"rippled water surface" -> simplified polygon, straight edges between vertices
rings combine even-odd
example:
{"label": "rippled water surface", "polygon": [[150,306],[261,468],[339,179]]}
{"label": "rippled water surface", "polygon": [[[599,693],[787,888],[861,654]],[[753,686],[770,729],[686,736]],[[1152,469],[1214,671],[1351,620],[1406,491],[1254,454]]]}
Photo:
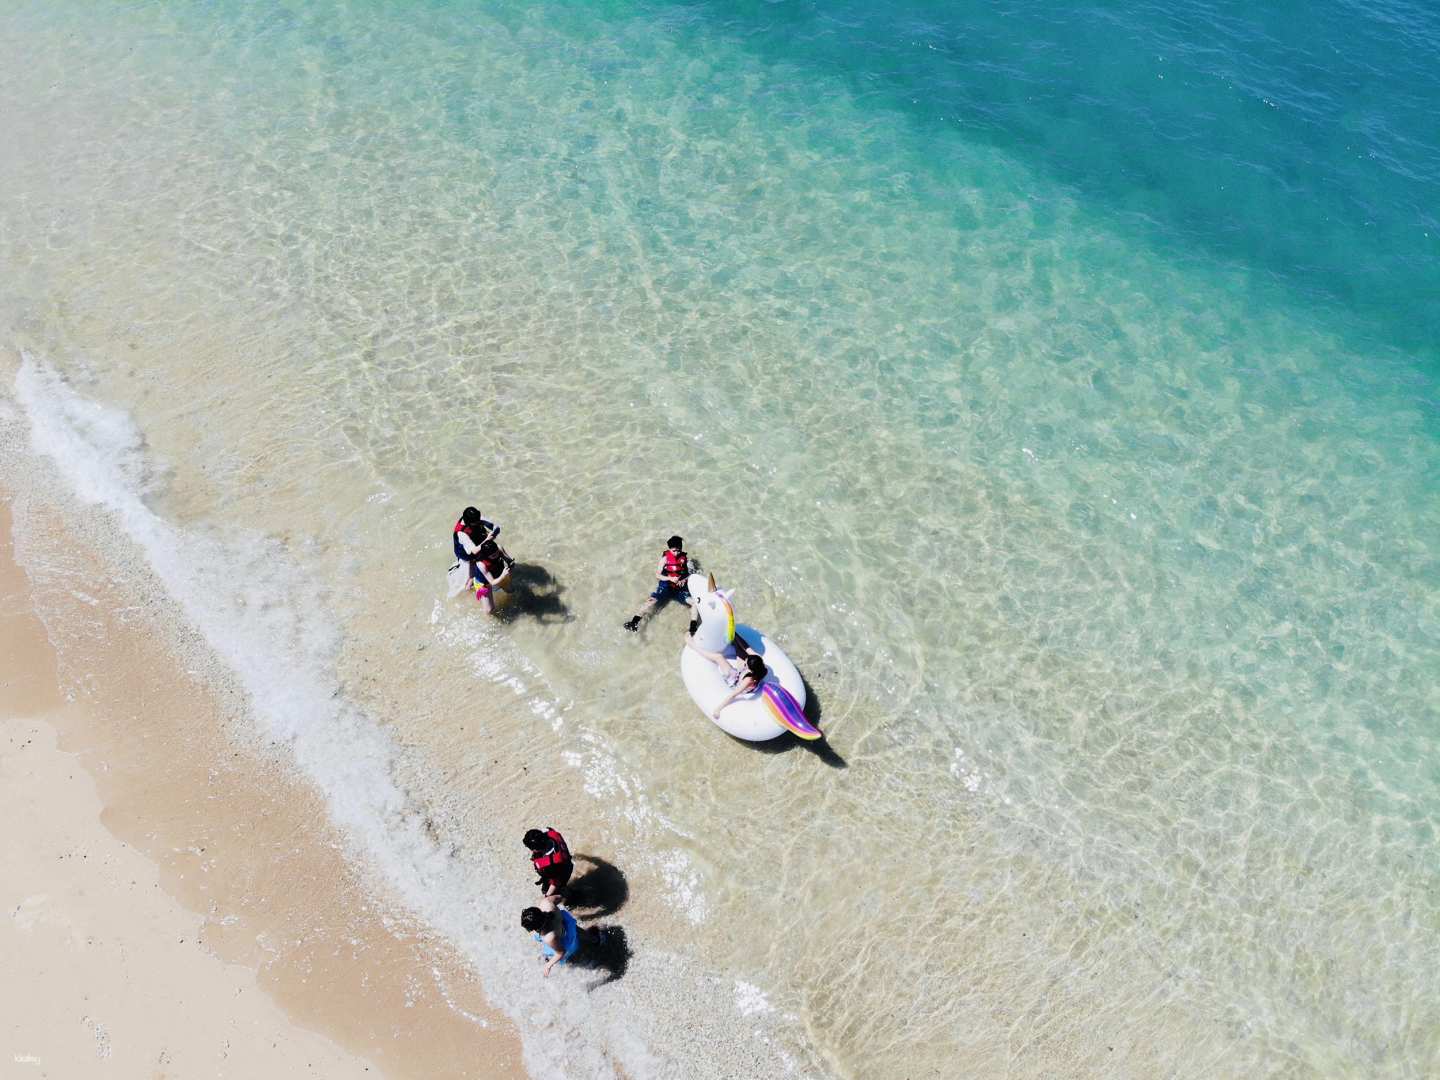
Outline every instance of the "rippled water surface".
{"label": "rippled water surface", "polygon": [[[301,613],[283,663],[332,671],[340,695],[394,738],[390,771],[450,849],[479,853],[542,816],[617,864],[671,913],[657,939],[700,984],[737,987],[732,1025],[770,1071],[845,1075],[1426,1076],[1440,1056],[1440,768],[1437,429],[1440,21],[1419,5],[1372,5],[876,5],[851,4],[12,4],[0,13],[0,250],[5,341],[132,415],[146,439],[148,505],[177,526],[238,545],[236,590],[208,597],[241,622],[287,601]],[[676,673],[683,615],[664,611],[637,640],[621,632],[665,537],[675,530],[736,595],[737,613],[780,639],[813,685],[830,749],[750,748],[723,737],[688,701]],[[534,588],[498,625],[442,595],[450,520],[469,501],[499,519]],[[638,970],[622,983],[632,1008],[687,1022]],[[681,1075],[658,1034],[649,1055],[609,1048],[634,1074]],[[479,904],[510,905],[512,890],[466,869]],[[500,990],[532,1018],[549,1016],[527,981]],[[304,626],[339,627],[334,656]]]}

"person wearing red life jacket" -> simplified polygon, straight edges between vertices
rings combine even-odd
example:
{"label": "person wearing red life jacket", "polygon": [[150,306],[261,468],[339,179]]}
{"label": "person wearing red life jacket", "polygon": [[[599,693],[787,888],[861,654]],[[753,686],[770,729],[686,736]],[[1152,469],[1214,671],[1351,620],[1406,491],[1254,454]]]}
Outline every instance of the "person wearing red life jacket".
{"label": "person wearing red life jacket", "polygon": [[500,527],[494,523],[483,518],[477,508],[469,506],[464,509],[460,518],[455,524],[452,531],[454,554],[458,560],[473,564],[477,558],[480,546],[487,540],[494,540],[500,532]]}
{"label": "person wearing red life jacket", "polygon": [[477,599],[487,613],[494,613],[493,587],[504,587],[514,561],[496,542],[501,527],[483,518],[477,508],[471,506],[465,508],[452,530],[452,540],[455,557],[469,567],[469,586],[474,588]]}
{"label": "person wearing red life jacket", "polygon": [[493,540],[487,539],[480,546],[471,572],[477,600],[487,614],[494,614],[496,599],[493,590],[506,588],[510,581],[510,570],[512,562]]}
{"label": "person wearing red life jacket", "polygon": [[530,857],[538,876],[537,883],[546,897],[559,896],[573,873],[573,860],[563,836],[551,826],[544,830],[530,829],[524,834],[523,843],[530,852]]}
{"label": "person wearing red life jacket", "polygon": [[688,576],[698,569],[698,562],[690,558],[685,551],[682,538],[677,535],[669,538],[666,550],[662,553],[657,569],[657,585],[638,612],[624,623],[625,630],[638,631],[641,624],[660,604],[673,599],[689,605],[693,602],[688,589]]}

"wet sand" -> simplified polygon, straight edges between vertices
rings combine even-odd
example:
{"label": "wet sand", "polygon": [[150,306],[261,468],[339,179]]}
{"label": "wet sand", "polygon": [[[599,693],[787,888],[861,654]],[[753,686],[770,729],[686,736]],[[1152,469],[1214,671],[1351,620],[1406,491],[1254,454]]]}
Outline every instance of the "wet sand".
{"label": "wet sand", "polygon": [[[507,1078],[525,1076],[518,1036],[487,1002],[472,970],[359,876],[326,818],[320,798],[277,758],[270,761],[233,736],[244,701],[214,685],[173,644],[185,634],[162,598],[127,595],[122,581],[58,582],[43,553],[67,542],[54,507],[23,483],[0,494],[0,683],[5,735],[0,740],[0,901],[8,917],[0,926],[7,971],[0,997],[5,1036],[0,1052],[4,1075],[75,1076],[97,1067],[114,1076],[350,1076]],[[24,519],[28,565],[22,570],[12,546],[12,510]],[[43,623],[34,603],[43,592]]]}

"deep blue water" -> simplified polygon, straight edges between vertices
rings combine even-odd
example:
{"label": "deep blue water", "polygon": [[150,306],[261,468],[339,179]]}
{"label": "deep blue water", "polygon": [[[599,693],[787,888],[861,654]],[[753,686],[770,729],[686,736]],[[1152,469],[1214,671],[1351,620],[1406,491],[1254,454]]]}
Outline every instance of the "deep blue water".
{"label": "deep blue water", "polygon": [[[0,89],[56,108],[61,124],[14,127],[35,152],[0,159],[23,198],[0,206],[0,253],[35,270],[25,307],[45,313],[58,291],[99,339],[93,358],[208,412],[206,459],[231,461],[188,494],[223,522],[238,502],[273,536],[338,520],[386,552],[347,633],[381,655],[395,609],[464,629],[466,614],[435,602],[435,507],[483,496],[515,542],[570,585],[571,622],[505,626],[481,651],[510,649],[546,675],[527,712],[502,691],[492,726],[543,741],[533,716],[564,716],[546,752],[588,746],[579,768],[601,793],[564,811],[637,865],[658,850],[697,851],[694,895],[713,905],[696,935],[737,977],[760,978],[741,921],[819,961],[764,970],[803,1006],[805,1029],[854,1075],[876,1075],[875,1057],[901,1042],[938,1075],[968,1038],[1009,1052],[995,1009],[1020,1008],[1061,967],[1094,980],[1095,995],[1044,1003],[1060,1045],[1092,1035],[1088,1000],[1108,1002],[1184,1062],[1194,1045],[1163,1006],[1214,1020],[1234,1075],[1415,1075],[1435,1046],[1440,714],[1436,704],[1440,391],[1440,16],[1416,5],[762,3],[250,2],[117,4],[107,21],[36,3],[12,20],[45,62],[34,75],[0,71]],[[646,646],[618,633],[653,543],[680,524],[713,569],[743,584],[743,615],[777,628],[814,685],[848,772],[825,772],[799,756],[727,758]],[[465,803],[485,830],[532,794],[522,778],[436,771],[432,797]],[[980,838],[917,891],[906,854],[938,832]],[[408,704],[392,721],[446,763],[473,742]],[[751,868],[795,860],[795,820],[825,854],[792,898]],[[253,481],[328,474],[338,460],[360,462],[378,503],[342,482],[299,496]],[[923,916],[964,946],[936,959],[899,917],[933,895],[948,902]],[[780,796],[797,806],[737,834],[713,825]],[[217,343],[195,328],[217,313],[274,336]],[[437,647],[423,661],[463,701],[476,681]],[[172,416],[126,398],[160,447]],[[60,304],[50,330],[64,343],[71,318]],[[1054,1075],[1042,1052],[1016,1074]]]}
{"label": "deep blue water", "polygon": [[1392,0],[1369,3],[1247,3],[1225,2],[1070,4],[1034,0],[999,3],[749,1],[640,5],[679,33],[720,31],[754,50],[787,77],[802,81],[814,71],[842,78],[886,115],[902,114],[923,130],[935,169],[944,171],[952,135],[989,141],[1108,213],[1124,228],[1150,231],[1180,259],[1192,252],[1238,261],[1323,313],[1338,308],[1378,345],[1411,349],[1429,366],[1440,354],[1440,9]]}

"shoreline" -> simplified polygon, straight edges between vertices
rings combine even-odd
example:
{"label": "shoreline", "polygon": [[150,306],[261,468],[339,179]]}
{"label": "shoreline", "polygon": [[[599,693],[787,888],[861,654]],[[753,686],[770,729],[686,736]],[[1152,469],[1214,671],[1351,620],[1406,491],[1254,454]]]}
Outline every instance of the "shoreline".
{"label": "shoreline", "polygon": [[[10,993],[35,1011],[8,1009],[32,1048],[12,1051],[47,1063],[76,1052],[75,994],[116,1066],[147,1076],[168,1061],[181,1073],[200,1067],[218,1039],[241,1076],[262,1068],[291,1076],[318,1060],[324,1076],[524,1078],[518,1034],[489,1003],[468,964],[352,866],[316,792],[280,763],[255,754],[229,735],[244,697],[216,692],[184,657],[163,646],[165,603],[126,594],[120,583],[94,577],[69,590],[26,563],[17,546],[46,550],[64,541],[63,513],[7,476],[0,490],[0,584],[5,652],[17,661],[5,678],[7,800],[26,813],[7,815],[8,850],[15,850],[7,932],[24,937],[23,926],[72,927],[71,939],[95,944],[81,960],[83,976],[55,986],[45,980],[45,965],[55,963],[53,940],[34,937],[11,969]],[[29,542],[18,546],[13,516],[22,518]],[[117,969],[104,958],[116,949],[128,960]],[[58,844],[83,857],[51,857]],[[143,898],[133,891],[148,878],[155,879]],[[164,993],[191,1004],[177,1012]],[[43,622],[36,603],[42,590],[47,604]]]}
{"label": "shoreline", "polygon": [[[555,793],[575,790],[570,766],[542,784],[539,774],[509,806],[433,797],[431,769],[454,771],[461,762],[425,758],[426,747],[386,704],[385,661],[442,637],[429,618],[417,642],[404,632],[379,642],[355,633],[287,558],[288,535],[250,549],[171,522],[148,503],[151,497],[173,511],[167,464],[118,408],[76,395],[63,381],[38,386],[17,377],[16,409],[0,397],[0,439],[13,450],[0,473],[0,498],[13,493],[17,558],[34,576],[35,604],[62,656],[60,680],[89,702],[123,701],[78,735],[78,745],[101,786],[106,826],[162,863],[164,885],[192,909],[214,915],[208,938],[225,959],[251,965],[291,1016],[371,1055],[394,1052],[381,1066],[395,1076],[660,1076],[831,1075],[796,1029],[799,1015],[772,1007],[753,983],[695,964],[682,935],[700,916],[674,908],[690,884],[614,858],[616,839],[608,826],[586,830],[576,855],[601,869],[623,865],[614,907],[580,916],[587,922],[608,918],[623,904],[624,958],[602,957],[558,978],[540,979],[535,950],[513,918],[536,895],[516,838],[535,821],[550,820]],[[426,692],[402,714],[411,722],[449,713],[442,687],[402,672],[393,685]],[[158,801],[151,790],[157,764],[184,763],[186,776],[163,775],[181,789]],[[148,757],[125,783],[113,788],[114,756]],[[691,1035],[685,1062],[659,1048],[681,1027]],[[488,739],[464,744],[480,769],[492,763]],[[322,926],[312,925],[316,902],[340,914]],[[93,557],[74,537],[109,537]],[[232,867],[233,848],[256,851],[254,863]],[[424,1005],[442,1018],[417,1036]],[[433,1059],[426,1065],[405,1049],[418,1040]],[[293,850],[297,837],[319,851],[316,860]],[[215,896],[238,896],[243,904],[217,907]],[[375,966],[384,966],[388,985],[378,987]]]}

